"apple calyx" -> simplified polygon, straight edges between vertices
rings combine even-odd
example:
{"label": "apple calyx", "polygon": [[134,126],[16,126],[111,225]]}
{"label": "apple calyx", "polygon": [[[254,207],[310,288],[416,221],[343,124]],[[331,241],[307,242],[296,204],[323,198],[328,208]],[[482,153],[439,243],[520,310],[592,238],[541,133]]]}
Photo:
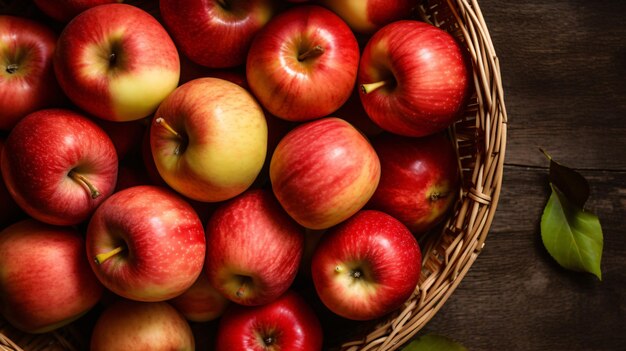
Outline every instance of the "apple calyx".
{"label": "apple calyx", "polygon": [[186,142],[185,138],[166,122],[164,118],[160,117],[155,119],[155,123],[164,128],[178,139],[181,143],[177,145],[176,150],[175,148],[174,153],[175,155],[179,155],[183,153],[185,148],[186,148],[186,145],[184,145]]}
{"label": "apple calyx", "polygon": [[313,58],[318,57],[323,54],[325,50],[322,46],[318,45],[315,45],[304,52],[299,54],[298,57],[298,61],[302,62],[310,58]]}
{"label": "apple calyx", "polygon": [[268,336],[264,338],[263,337],[263,342],[266,347],[272,346],[275,342],[275,340],[272,336]]}
{"label": "apple calyx", "polygon": [[441,199],[445,199],[448,195],[448,193],[441,193],[437,191],[431,194],[429,198],[431,202],[435,202]]}
{"label": "apple calyx", "polygon": [[10,64],[6,66],[6,69],[5,69],[8,74],[14,74],[19,68],[20,67],[16,64]]}
{"label": "apple calyx", "polygon": [[116,255],[125,250],[124,246],[119,246],[108,252],[97,254],[94,258],[95,263],[99,265],[101,264],[110,258]]}
{"label": "apple calyx", "polygon": [[101,194],[97,188],[84,176],[78,173],[74,170],[70,170],[69,174],[67,175],[75,181],[86,186],[90,193],[91,198],[94,199],[98,198]]}
{"label": "apple calyx", "polygon": [[390,83],[389,82],[388,80],[383,80],[377,82],[361,84],[360,86],[361,90],[364,94],[368,94]]}

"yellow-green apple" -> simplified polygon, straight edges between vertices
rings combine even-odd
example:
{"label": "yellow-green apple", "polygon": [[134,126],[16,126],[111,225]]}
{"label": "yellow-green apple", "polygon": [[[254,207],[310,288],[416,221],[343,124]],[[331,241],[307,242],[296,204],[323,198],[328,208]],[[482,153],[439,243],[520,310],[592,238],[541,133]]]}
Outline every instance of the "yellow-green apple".
{"label": "yellow-green apple", "polygon": [[67,22],[80,13],[88,9],[99,5],[122,2],[125,0],[34,0],[35,5],[45,14],[55,20],[61,22]]}
{"label": "yellow-green apple", "polygon": [[307,5],[294,7],[274,17],[256,36],[249,51],[246,64],[246,72],[250,89],[268,111],[278,117],[293,121],[304,121],[326,116],[339,108],[349,98],[355,83],[359,58],[359,50],[357,42],[350,28],[334,13],[320,6]]}
{"label": "yellow-green apple", "polygon": [[205,264],[205,270],[210,282],[220,293],[233,302],[244,305],[259,305],[267,303],[279,297],[290,287],[297,273],[304,245],[304,231],[283,211],[269,190],[250,190],[226,203],[216,210],[206,228],[207,250]]}
{"label": "yellow-green apple", "polygon": [[281,140],[272,157],[270,165],[270,177],[273,191],[281,205],[292,218],[305,227],[313,229],[324,229],[336,225],[354,214],[366,204],[376,189],[380,176],[380,163],[377,155],[368,140],[349,123],[341,119],[329,117],[304,124],[292,130]]}
{"label": "yellow-green apple", "polygon": [[134,6],[123,4],[108,4],[94,7],[83,12],[67,24],[59,38],[53,61],[57,79],[63,90],[74,103],[87,112],[103,119],[115,121],[128,121],[143,118],[154,112],[165,97],[175,89],[178,84],[180,72],[180,64],[177,50],[169,35],[159,22],[146,12]]}
{"label": "yellow-green apple", "polygon": [[381,177],[378,187],[369,202],[367,208],[379,210],[393,216],[407,226],[416,236],[424,233],[443,220],[451,208],[460,189],[460,176],[456,151],[453,145],[444,133],[437,133],[433,135],[417,138],[402,137],[390,134],[385,134],[373,139],[372,143],[381,161]]}
{"label": "yellow-green apple", "polygon": [[103,285],[118,295],[129,299],[141,301],[163,301],[176,297],[192,286],[202,270],[205,250],[205,240],[203,226],[193,208],[174,192],[161,187],[145,185],[129,188],[115,193],[98,207],[89,222],[86,237],[87,254],[92,268]]}
{"label": "yellow-green apple", "polygon": [[85,221],[88,217],[113,191],[115,187],[118,168],[118,161],[114,146],[105,132],[88,118],[79,113],[63,109],[46,109],[32,113],[21,120],[12,130],[2,151],[2,174],[8,190],[19,206],[32,217],[46,223],[57,225],[73,225]]}
{"label": "yellow-green apple", "polygon": [[361,98],[364,108],[371,119],[383,129],[396,134],[416,137],[434,133],[448,127],[459,118],[465,106],[469,92],[470,76],[464,50],[450,34],[434,26],[423,22],[408,20],[401,20],[385,26],[374,34],[367,44],[361,58],[358,76],[358,83],[362,89]]}
{"label": "yellow-green apple", "polygon": [[288,291],[277,299],[267,304],[260,306],[245,306],[231,305],[220,320],[217,333],[216,351],[245,350],[262,350],[273,351],[278,350],[301,351],[322,351],[323,334],[320,322],[314,311],[301,296],[292,291]]}
{"label": "yellow-green apple", "polygon": [[188,320],[194,322],[206,322],[215,320],[221,316],[230,303],[230,300],[226,299],[218,290],[211,285],[207,275],[201,273],[193,285],[182,294],[168,301],[173,306]]}
{"label": "yellow-green apple", "polygon": [[410,0],[364,0],[360,1],[346,0],[321,0],[322,4],[337,14],[349,25],[351,29],[358,33],[371,34],[385,25],[398,20],[409,18],[412,13],[412,9],[417,6],[417,2]]}
{"label": "yellow-green apple", "polygon": [[82,235],[74,228],[53,226],[30,219],[16,223],[4,229],[0,234],[0,314],[15,327],[27,333],[46,333],[68,324],[82,316],[96,305],[102,295],[103,288],[91,270],[84,252],[84,241]]}
{"label": "yellow-green apple", "polygon": [[43,108],[61,105],[64,101],[62,93],[54,75],[52,59],[56,45],[57,36],[51,29],[40,23],[24,18],[5,15],[0,15],[0,130],[9,130],[22,118],[30,113]]}
{"label": "yellow-green apple", "polygon": [[[3,228],[8,225],[16,222],[22,219],[25,215],[21,209],[17,204],[8,191],[4,182],[1,170],[2,166],[1,157],[0,158],[0,228]],[[5,142],[4,138],[0,138],[0,155],[2,154],[2,150]]]}
{"label": "yellow-green apple", "polygon": [[180,50],[193,61],[203,66],[216,68],[231,67],[242,65],[245,61],[248,50],[255,35],[272,17],[275,11],[273,0],[253,0],[249,1],[231,0],[186,0],[183,5],[178,0],[160,0],[160,12],[164,22]]}
{"label": "yellow-green apple", "polygon": [[381,317],[400,307],[411,296],[417,285],[421,270],[421,252],[417,240],[404,225],[393,217],[382,212],[371,210],[364,210],[327,232],[322,238],[313,256],[311,269],[315,289],[322,302],[335,314],[353,320],[369,320]]}
{"label": "yellow-green apple", "polygon": [[98,318],[91,333],[90,346],[90,351],[125,351],[129,350],[144,351],[191,351],[195,350],[195,343],[191,327],[181,314],[173,307],[166,302],[140,302],[120,299],[105,308]]}
{"label": "yellow-green apple", "polygon": [[166,183],[178,192],[191,199],[207,202],[215,202],[229,199],[245,191],[252,184],[262,168],[266,156],[267,146],[267,125],[262,109],[251,94],[241,87],[228,81],[215,78],[199,78],[191,81],[177,88],[160,106],[155,115],[151,126],[150,139],[152,154],[159,173]]}

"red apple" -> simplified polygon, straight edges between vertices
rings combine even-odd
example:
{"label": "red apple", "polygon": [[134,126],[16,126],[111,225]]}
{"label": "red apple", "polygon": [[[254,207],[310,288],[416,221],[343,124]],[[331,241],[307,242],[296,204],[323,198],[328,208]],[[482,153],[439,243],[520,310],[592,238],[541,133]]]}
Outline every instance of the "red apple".
{"label": "red apple", "polygon": [[278,299],[265,305],[252,307],[232,305],[225,313],[219,323],[216,346],[216,351],[245,350],[261,351],[266,350],[317,351],[322,350],[323,335],[320,322],[315,313],[305,300],[294,292],[288,291]]}
{"label": "red apple", "polygon": [[359,1],[345,0],[322,0],[321,3],[336,13],[356,32],[367,34],[371,34],[385,25],[395,21],[411,17],[412,13],[412,9],[419,4],[412,0],[363,0]]}
{"label": "red apple", "polygon": [[230,300],[243,305],[261,305],[276,299],[288,289],[296,276],[302,253],[304,241],[303,230],[283,211],[270,192],[265,190],[251,190],[228,202],[219,208],[212,216],[206,228],[207,246],[205,269],[211,283],[223,295]]}
{"label": "red apple", "polygon": [[177,49],[166,31],[157,20],[146,12],[136,7],[123,4],[109,4],[94,7],[79,14],[65,27],[59,39],[54,59],[54,66],[57,78],[63,90],[76,105],[88,112],[103,119],[115,121],[128,121],[143,118],[154,112],[165,97],[175,89],[178,83],[180,71],[180,64]]}
{"label": "red apple", "polygon": [[437,134],[420,138],[401,137],[389,134],[383,135],[374,139],[372,143],[381,161],[381,177],[378,187],[367,206],[369,208],[376,209],[391,215],[402,222],[416,235],[424,233],[443,220],[453,204],[460,187],[460,176],[456,151],[453,145],[444,133]]}
{"label": "red apple", "polygon": [[205,239],[202,224],[194,210],[189,204],[173,192],[163,188],[154,186],[136,186],[116,193],[109,198],[95,211],[88,225],[86,240],[87,252],[92,268],[103,285],[115,293],[126,298],[141,301],[161,301],[173,298],[181,294],[193,284],[202,270],[205,248]]}
{"label": "red apple", "polygon": [[166,183],[178,192],[191,199],[206,202],[215,202],[229,199],[245,191],[252,184],[262,168],[267,153],[267,124],[262,110],[254,98],[244,89],[233,83],[218,78],[200,78],[187,83],[178,88],[161,104],[152,122],[150,139],[152,154],[159,173]]}
{"label": "red apple", "polygon": [[142,302],[123,300],[118,300],[104,310],[97,320],[91,335],[90,346],[90,351],[125,351],[129,350],[146,351],[168,351],[172,350],[187,351],[193,351],[195,346],[193,334],[189,324],[178,311],[166,302]]}
{"label": "red apple", "polygon": [[345,318],[356,320],[369,320],[381,317],[400,307],[412,294],[418,282],[421,270],[421,253],[418,243],[410,232],[401,222],[382,212],[365,209],[326,233],[318,245],[313,257],[311,270],[316,291],[324,304],[333,312]]}
{"label": "red apple", "polygon": [[2,174],[8,190],[21,208],[29,215],[43,222],[58,225],[73,225],[83,221],[114,191],[118,168],[118,161],[114,147],[110,139],[103,130],[86,117],[73,111],[58,109],[36,111],[23,119],[13,129],[9,135],[2,153]]}
{"label": "red apple", "polygon": [[[23,212],[14,200],[8,191],[5,185],[1,172],[2,168],[1,157],[0,158],[0,228],[4,228],[8,224],[14,223],[19,220],[24,216]],[[5,142],[3,138],[0,138],[0,155],[2,154],[2,150]]]}
{"label": "red apple", "polygon": [[220,292],[211,285],[206,274],[200,274],[194,284],[182,294],[169,301],[187,320],[195,322],[205,322],[214,320],[221,316],[228,306],[230,301],[220,294]]}
{"label": "red apple", "polygon": [[274,153],[270,165],[270,177],[274,193],[286,212],[303,226],[313,229],[324,229],[335,225],[353,215],[365,205],[376,189],[380,176],[380,163],[378,157],[369,142],[362,134],[346,121],[336,118],[325,118],[296,127],[281,140]]}
{"label": "red apple", "polygon": [[293,121],[304,121],[326,116],[339,108],[349,98],[355,83],[359,58],[359,48],[353,33],[339,17],[325,8],[307,5],[294,7],[274,17],[255,38],[249,51],[246,66],[246,72],[250,89],[268,111],[278,117]]}
{"label": "red apple", "polygon": [[13,224],[0,232],[0,314],[16,328],[28,333],[44,333],[54,330],[70,323],[89,311],[100,299],[103,289],[91,270],[84,254],[84,241],[81,234],[72,228],[52,226],[30,219]]}
{"label": "red apple", "polygon": [[62,94],[54,75],[52,60],[53,54],[56,46],[57,36],[51,29],[40,23],[28,19],[4,15],[0,15],[0,69],[0,130],[10,130],[21,119],[28,114],[43,108],[59,105],[63,101]]}
{"label": "red apple", "polygon": [[187,0],[183,4],[176,0],[160,0],[160,11],[166,25],[176,42],[179,49],[193,61],[201,65],[214,68],[233,67],[244,63],[252,40],[257,33],[270,19],[275,11],[272,0],[255,0],[247,1],[225,0]]}
{"label": "red apple", "polygon": [[387,25],[374,34],[367,44],[362,55],[359,70],[358,83],[362,89],[361,99],[364,107],[370,118],[383,129],[396,134],[416,137],[434,133],[450,126],[460,115],[464,108],[468,97],[470,77],[464,56],[466,51],[455,40],[450,34],[432,25],[417,21],[403,20]]}
{"label": "red apple", "polygon": [[104,4],[123,2],[125,0],[34,0],[34,2],[40,10],[53,19],[60,22],[67,22],[80,13],[92,7]]}

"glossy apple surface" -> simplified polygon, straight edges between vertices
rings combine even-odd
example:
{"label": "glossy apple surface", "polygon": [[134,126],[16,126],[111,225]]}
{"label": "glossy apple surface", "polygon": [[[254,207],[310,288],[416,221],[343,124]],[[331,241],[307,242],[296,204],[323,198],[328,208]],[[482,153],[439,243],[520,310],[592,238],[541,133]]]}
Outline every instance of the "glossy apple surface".
{"label": "glossy apple surface", "polygon": [[21,208],[32,217],[46,223],[58,225],[74,225],[83,221],[114,191],[118,168],[118,161],[114,146],[105,132],[85,116],[69,110],[59,109],[49,109],[35,112],[22,119],[12,130],[2,151],[2,174],[8,190]]}
{"label": "glossy apple surface", "polygon": [[365,47],[361,58],[358,76],[358,83],[362,89],[361,100],[368,115],[379,127],[396,134],[417,137],[435,133],[448,127],[458,119],[465,107],[469,92],[469,70],[464,57],[466,53],[450,34],[425,22],[402,20],[385,26],[374,34]]}
{"label": "glossy apple surface", "polygon": [[303,230],[285,213],[269,191],[265,190],[250,190],[220,207],[212,216],[206,228],[207,248],[205,264],[205,270],[212,285],[231,301],[245,305],[259,305],[267,303],[279,297],[289,288],[297,273],[302,254],[304,242]]}
{"label": "glossy apple surface", "polygon": [[322,238],[313,256],[311,271],[315,288],[321,300],[331,311],[345,318],[356,320],[369,320],[381,317],[400,307],[412,294],[418,282],[421,270],[421,253],[418,243],[410,232],[401,222],[382,212],[370,210],[366,210],[358,213],[343,223],[329,230]]}
{"label": "glossy apple surface", "polygon": [[141,301],[164,301],[180,295],[194,283],[202,270],[205,251],[205,239],[202,224],[193,208],[179,196],[172,191],[157,186],[137,186],[115,193],[96,210],[88,225],[86,240],[87,254],[92,268],[103,285],[118,295],[129,299]]}
{"label": "glossy apple surface", "polygon": [[246,90],[235,84],[218,78],[201,78],[189,82],[179,87],[161,104],[152,122],[150,138],[152,154],[159,173],[165,182],[178,192],[191,199],[208,202],[215,202],[229,199],[243,192],[252,184],[262,168],[267,153],[267,124],[262,110],[254,98]]}
{"label": "glossy apple surface", "polygon": [[264,107],[275,116],[292,121],[304,121],[326,116],[339,108],[350,96],[356,79],[359,57],[358,45],[353,33],[339,17],[330,11],[319,6],[307,5],[294,7],[274,17],[255,37],[247,57],[246,72],[250,89]]}
{"label": "glossy apple surface", "polygon": [[320,322],[315,313],[303,298],[292,291],[288,291],[278,299],[265,305],[252,307],[232,305],[225,313],[219,323],[216,347],[216,351],[243,350],[278,350],[301,351],[322,351],[323,334]]}
{"label": "glossy apple surface", "polygon": [[460,185],[460,176],[456,151],[453,145],[444,133],[438,133],[433,135],[419,138],[402,137],[386,134],[374,139],[372,143],[381,161],[381,177],[378,187],[366,207],[376,209],[391,215],[402,222],[416,235],[423,234],[444,219],[449,212],[458,194]]}
{"label": "glossy apple surface", "polygon": [[347,0],[322,0],[321,3],[328,8],[339,15],[355,32],[367,34],[372,34],[383,26],[392,22],[411,17],[412,13],[412,9],[419,5],[411,0],[363,0],[359,1]]}
{"label": "glossy apple surface", "polygon": [[[3,228],[9,224],[16,222],[24,217],[24,213],[23,212],[14,200],[8,191],[4,182],[1,172],[2,168],[1,157],[0,158],[0,228]],[[2,150],[4,147],[4,138],[0,138],[0,155],[2,154]]]}
{"label": "glossy apple surface", "polygon": [[228,306],[230,301],[220,294],[220,292],[211,285],[206,274],[201,273],[193,285],[182,294],[167,302],[173,305],[188,321],[199,322],[206,322],[214,320],[220,317]]}
{"label": "glossy apple surface", "polygon": [[0,314],[16,328],[28,333],[44,333],[54,330],[70,323],[89,311],[100,299],[103,289],[90,268],[84,253],[84,241],[81,234],[73,228],[52,226],[30,219],[13,224],[0,232]]}
{"label": "glossy apple surface", "polygon": [[160,0],[160,12],[167,27],[182,52],[193,61],[201,65],[214,68],[232,67],[242,65],[245,61],[248,50],[255,35],[272,17],[275,11],[273,0],[253,0],[249,1],[227,0],[186,0],[183,7],[180,1],[174,0]]}
{"label": "glossy apple surface", "polygon": [[34,0],[34,2],[40,10],[53,19],[60,22],[67,22],[80,13],[92,7],[105,4],[122,2],[125,0]]}
{"label": "glossy apple surface", "polygon": [[191,351],[195,350],[195,344],[193,334],[189,324],[178,311],[166,302],[140,302],[124,300],[118,300],[106,308],[99,317],[93,329],[90,340],[90,351],[125,351],[129,350],[146,351]]}
{"label": "glossy apple surface", "polygon": [[54,66],[57,78],[63,90],[72,101],[82,109],[100,118],[115,121],[128,121],[143,118],[154,112],[165,97],[175,89],[178,83],[180,72],[180,64],[177,49],[166,31],[157,20],[146,12],[136,7],[124,4],[108,4],[94,7],[79,14],[66,26],[60,36],[54,58]]}
{"label": "glossy apple surface", "polygon": [[0,14],[0,130],[9,130],[22,118],[28,114],[46,107],[57,106],[64,102],[62,93],[54,75],[52,60],[53,54],[56,46],[57,36],[51,29],[40,23],[24,18]]}
{"label": "glossy apple surface", "polygon": [[351,216],[365,205],[376,189],[380,176],[380,163],[378,157],[369,142],[362,134],[346,121],[336,118],[325,118],[315,121],[309,122],[292,130],[281,140],[274,153],[270,165],[270,177],[274,194],[288,214],[303,226],[312,229],[325,229],[337,224]]}

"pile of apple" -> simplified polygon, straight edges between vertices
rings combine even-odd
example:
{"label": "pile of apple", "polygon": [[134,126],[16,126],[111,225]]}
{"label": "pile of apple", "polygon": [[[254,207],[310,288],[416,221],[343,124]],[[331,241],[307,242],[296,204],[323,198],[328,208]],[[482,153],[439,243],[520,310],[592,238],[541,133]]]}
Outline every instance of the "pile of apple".
{"label": "pile of apple", "polygon": [[378,319],[401,307],[414,292],[421,272],[421,251],[417,240],[445,218],[459,190],[458,160],[445,130],[460,117],[468,97],[470,76],[464,49],[446,32],[410,17],[415,3],[407,0],[321,1],[302,4],[264,0],[160,0],[157,10],[105,0],[34,0],[43,21],[8,15],[0,15],[0,169],[0,314],[15,327],[27,333],[45,333],[71,323],[99,305],[101,309],[90,337],[92,350],[193,350],[195,342],[189,323],[217,320],[216,350],[321,350],[324,340],[318,307],[300,292],[308,283],[323,306],[339,317],[358,321]]}

